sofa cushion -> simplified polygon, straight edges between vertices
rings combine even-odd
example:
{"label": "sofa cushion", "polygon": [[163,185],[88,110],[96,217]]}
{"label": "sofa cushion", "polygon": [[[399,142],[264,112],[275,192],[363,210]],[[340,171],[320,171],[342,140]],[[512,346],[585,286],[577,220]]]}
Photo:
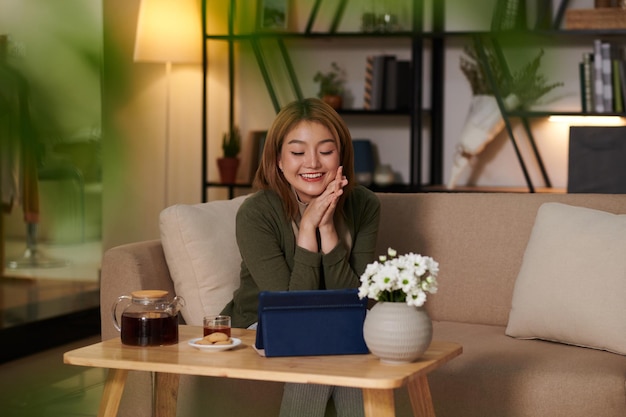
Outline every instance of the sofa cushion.
{"label": "sofa cushion", "polygon": [[242,196],[231,200],[223,200],[193,205],[174,205],[163,210],[160,215],[160,225],[161,239],[165,256],[176,293],[184,298],[185,304],[181,311],[186,323],[192,325],[202,325],[202,320],[205,315],[216,314],[232,299],[233,293],[239,286],[239,277],[241,258],[235,237],[235,219],[237,211],[246,196]]}
{"label": "sofa cushion", "polygon": [[615,353],[626,354],[626,271],[626,215],[618,215],[597,210],[554,203],[546,203],[539,208],[515,286],[506,334],[514,337],[531,339],[536,338],[610,351]]}

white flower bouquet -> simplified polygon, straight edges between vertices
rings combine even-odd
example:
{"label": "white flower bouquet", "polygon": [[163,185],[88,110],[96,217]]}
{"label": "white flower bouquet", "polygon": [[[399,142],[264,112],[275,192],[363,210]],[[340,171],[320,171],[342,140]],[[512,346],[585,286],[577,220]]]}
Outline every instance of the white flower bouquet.
{"label": "white flower bouquet", "polygon": [[398,256],[394,249],[389,248],[386,256],[380,256],[379,261],[369,264],[360,278],[359,296],[361,299],[367,297],[378,301],[395,302],[405,302],[409,305],[419,307],[423,305],[427,298],[427,293],[433,294],[437,292],[437,276],[439,269],[439,264],[433,258],[412,253]]}

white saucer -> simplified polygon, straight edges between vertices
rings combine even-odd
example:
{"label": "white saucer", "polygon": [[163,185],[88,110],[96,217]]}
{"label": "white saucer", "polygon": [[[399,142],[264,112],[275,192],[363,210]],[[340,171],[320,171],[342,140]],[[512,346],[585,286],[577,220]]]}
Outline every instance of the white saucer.
{"label": "white saucer", "polygon": [[197,344],[196,342],[204,338],[196,338],[189,340],[188,344],[191,346],[196,348],[202,351],[212,351],[212,352],[228,350],[233,348],[241,344],[241,340],[237,338],[231,337],[232,343],[227,345],[223,344],[214,345],[204,344]]}

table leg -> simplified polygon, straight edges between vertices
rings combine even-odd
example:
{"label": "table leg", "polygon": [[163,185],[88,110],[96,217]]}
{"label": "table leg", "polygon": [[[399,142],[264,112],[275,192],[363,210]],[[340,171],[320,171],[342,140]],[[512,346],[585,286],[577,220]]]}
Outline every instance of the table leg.
{"label": "table leg", "polygon": [[180,375],[176,374],[157,372],[155,376],[155,392],[154,417],[175,417],[177,409],[177,398]]}
{"label": "table leg", "polygon": [[395,417],[394,391],[391,389],[387,390],[381,389],[367,389],[363,388],[363,393],[365,416],[368,417]]}
{"label": "table leg", "polygon": [[435,417],[435,413],[427,377],[423,375],[410,380],[407,386],[414,417]]}
{"label": "table leg", "polygon": [[109,369],[108,372],[98,413],[98,417],[116,417],[124,388],[128,372],[127,370],[117,369]]}

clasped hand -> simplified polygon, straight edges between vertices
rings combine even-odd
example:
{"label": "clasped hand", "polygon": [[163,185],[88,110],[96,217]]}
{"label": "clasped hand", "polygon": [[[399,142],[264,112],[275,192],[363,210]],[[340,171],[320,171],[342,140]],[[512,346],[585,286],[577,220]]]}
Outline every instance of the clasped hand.
{"label": "clasped hand", "polygon": [[[334,223],[334,214],[340,197],[343,193],[343,188],[348,184],[348,180],[343,174],[343,167],[339,166],[337,170],[336,176],[327,186],[323,193],[311,200],[303,214],[300,224],[300,229],[301,233],[307,234],[307,231],[314,231],[319,230],[320,234],[322,251],[326,253],[334,248],[338,241]],[[304,239],[299,239],[299,244],[304,243]],[[301,246],[311,249],[307,244]],[[315,240],[317,247],[317,238]]]}

